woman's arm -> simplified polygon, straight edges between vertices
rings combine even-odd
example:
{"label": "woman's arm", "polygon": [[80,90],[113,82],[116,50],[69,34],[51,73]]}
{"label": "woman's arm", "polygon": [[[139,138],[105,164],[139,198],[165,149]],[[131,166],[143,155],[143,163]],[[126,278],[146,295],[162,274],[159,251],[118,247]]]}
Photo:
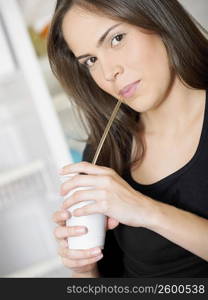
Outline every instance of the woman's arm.
{"label": "woman's arm", "polygon": [[189,212],[175,207],[168,204],[165,204],[146,196],[144,196],[147,201],[147,209],[148,215],[147,219],[149,223],[145,227],[161,235],[169,240],[191,252],[205,260],[208,261],[208,220]]}

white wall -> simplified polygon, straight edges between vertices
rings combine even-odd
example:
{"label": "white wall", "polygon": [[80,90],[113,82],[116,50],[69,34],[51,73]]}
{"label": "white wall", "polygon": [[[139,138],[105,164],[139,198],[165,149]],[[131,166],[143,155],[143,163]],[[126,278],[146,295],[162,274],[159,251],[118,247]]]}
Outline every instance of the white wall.
{"label": "white wall", "polygon": [[208,29],[208,0],[180,0],[180,1],[183,5],[205,28]]}

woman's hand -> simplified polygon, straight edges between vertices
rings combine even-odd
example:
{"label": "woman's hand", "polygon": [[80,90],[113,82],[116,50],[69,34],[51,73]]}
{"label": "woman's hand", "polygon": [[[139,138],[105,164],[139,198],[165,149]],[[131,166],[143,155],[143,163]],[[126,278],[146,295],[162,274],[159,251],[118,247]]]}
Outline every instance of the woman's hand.
{"label": "woman's hand", "polygon": [[[63,264],[74,272],[72,277],[77,278],[82,277],[86,278],[89,277],[93,278],[94,277],[100,277],[97,268],[97,261],[103,258],[99,256],[99,254],[93,254],[93,250],[97,249],[97,247],[95,248],[84,250],[69,250],[67,239],[72,236],[80,236],[87,233],[87,231],[84,233],[80,233],[76,231],[79,228],[87,229],[87,228],[79,226],[74,227],[70,226],[66,226],[66,221],[71,217],[70,213],[66,210],[56,211],[53,215],[53,220],[58,226],[55,228],[54,233],[55,237],[59,243],[59,248],[58,252],[62,259]],[[107,218],[106,226],[106,230],[115,228],[119,223],[119,222],[111,218]],[[101,250],[100,254],[102,254]]]}
{"label": "woman's hand", "polygon": [[147,222],[148,201],[144,195],[135,190],[112,169],[91,164],[87,162],[82,162],[74,164],[68,165],[63,168],[62,175],[66,175],[72,173],[87,173],[87,175],[79,174],[74,176],[70,179],[62,184],[60,193],[63,197],[71,190],[78,187],[92,187],[92,189],[86,190],[76,191],[67,199],[63,203],[62,209],[67,209],[78,202],[86,200],[95,200],[96,202],[74,210],[72,214],[76,216],[88,215],[96,213],[101,213],[111,218],[110,223],[113,220],[129,226],[136,226],[134,227],[144,226]]}

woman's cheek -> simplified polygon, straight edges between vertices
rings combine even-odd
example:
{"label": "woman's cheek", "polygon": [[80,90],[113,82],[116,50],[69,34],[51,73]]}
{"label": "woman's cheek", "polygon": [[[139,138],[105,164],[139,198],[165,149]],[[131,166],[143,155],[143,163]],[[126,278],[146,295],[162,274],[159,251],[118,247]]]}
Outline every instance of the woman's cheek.
{"label": "woman's cheek", "polygon": [[94,75],[96,74],[92,75],[92,77],[95,82],[101,89],[107,93],[111,94],[109,93],[112,91],[110,91],[108,86],[105,84],[104,80],[101,79],[100,76],[96,76]]}
{"label": "woman's cheek", "polygon": [[102,89],[102,82],[100,77],[98,73],[99,72],[93,71],[91,71],[91,76],[92,78],[98,86]]}

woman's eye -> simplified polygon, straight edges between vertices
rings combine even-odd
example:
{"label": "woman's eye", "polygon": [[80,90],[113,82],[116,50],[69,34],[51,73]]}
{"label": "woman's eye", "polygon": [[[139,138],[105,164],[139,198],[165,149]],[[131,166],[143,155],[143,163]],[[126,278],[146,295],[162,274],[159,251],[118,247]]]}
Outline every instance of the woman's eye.
{"label": "woman's eye", "polygon": [[111,42],[111,43],[114,47],[116,45],[123,39],[124,35],[125,34],[118,34],[114,37],[113,38]]}
{"label": "woman's eye", "polygon": [[[120,43],[120,42],[123,38],[125,34],[117,34],[117,35],[113,37],[111,41],[111,45],[115,46]],[[83,64],[87,67],[89,68],[93,66],[97,59],[96,57],[92,57],[88,58],[87,60],[85,60]]]}
{"label": "woman's eye", "polygon": [[96,57],[92,57],[88,58],[85,62],[84,60],[84,65],[88,67],[90,67],[95,63],[96,59]]}

